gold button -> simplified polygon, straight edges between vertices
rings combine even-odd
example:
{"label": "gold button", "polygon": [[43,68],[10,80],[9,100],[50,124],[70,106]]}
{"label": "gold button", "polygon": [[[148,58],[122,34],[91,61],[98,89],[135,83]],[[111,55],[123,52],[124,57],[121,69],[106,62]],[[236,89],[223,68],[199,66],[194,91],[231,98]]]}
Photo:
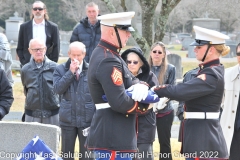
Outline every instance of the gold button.
{"label": "gold button", "polygon": [[229,129],[232,127],[228,126]]}
{"label": "gold button", "polygon": [[126,117],[128,117],[128,114],[126,114]]}
{"label": "gold button", "polygon": [[143,108],[143,111],[145,111],[145,108]]}
{"label": "gold button", "polygon": [[140,107],[138,107],[138,110],[140,110]]}

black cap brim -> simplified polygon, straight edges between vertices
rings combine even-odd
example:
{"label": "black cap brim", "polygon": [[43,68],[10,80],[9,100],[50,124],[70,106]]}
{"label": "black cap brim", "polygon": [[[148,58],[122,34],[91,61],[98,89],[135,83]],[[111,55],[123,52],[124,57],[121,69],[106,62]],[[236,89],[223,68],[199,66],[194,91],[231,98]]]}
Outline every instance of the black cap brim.
{"label": "black cap brim", "polygon": [[189,45],[192,46],[202,46],[207,44],[211,44],[210,43],[209,41],[194,39],[196,40]]}
{"label": "black cap brim", "polygon": [[122,30],[129,31],[130,32],[134,32],[135,31],[133,27],[130,26],[132,25],[116,25],[116,27]]}

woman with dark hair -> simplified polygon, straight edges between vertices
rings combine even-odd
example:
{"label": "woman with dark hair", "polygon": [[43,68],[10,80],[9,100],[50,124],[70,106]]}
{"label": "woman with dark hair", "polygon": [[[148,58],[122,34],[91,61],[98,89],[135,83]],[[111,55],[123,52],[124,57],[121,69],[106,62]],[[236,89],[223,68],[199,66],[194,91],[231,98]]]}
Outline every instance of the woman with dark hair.
{"label": "woman with dark hair", "polygon": [[[145,160],[153,160],[153,142],[155,139],[156,125],[155,114],[153,111],[153,109],[149,109],[146,114],[141,114],[138,115],[137,126],[137,134],[138,132],[137,141],[137,145],[139,153],[139,157],[135,157],[138,159]],[[158,81],[156,76],[150,70],[149,64],[143,55],[142,50],[138,48],[132,48],[124,51],[121,56],[122,57],[124,61],[126,61],[128,68],[134,76],[138,78],[140,80],[145,82],[149,84],[150,88],[151,87],[155,85],[158,85]]]}
{"label": "woman with dark hair", "polygon": [[[160,151],[159,158],[162,160],[172,160],[171,151],[170,139],[171,137],[171,130],[172,124],[174,117],[174,112],[171,100],[167,102],[162,104],[159,103],[157,109],[156,120],[158,136],[160,147]],[[155,42],[151,47],[150,55],[149,60],[149,64],[152,72],[158,77],[158,81],[160,85],[167,84],[175,84],[175,66],[172,65],[167,62],[166,49],[165,45],[161,42]],[[160,98],[163,99],[165,98]]]}

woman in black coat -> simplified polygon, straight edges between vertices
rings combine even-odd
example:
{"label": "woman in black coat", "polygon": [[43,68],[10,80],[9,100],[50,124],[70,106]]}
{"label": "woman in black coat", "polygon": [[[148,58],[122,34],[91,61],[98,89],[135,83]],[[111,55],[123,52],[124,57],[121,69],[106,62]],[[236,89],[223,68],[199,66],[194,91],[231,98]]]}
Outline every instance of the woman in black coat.
{"label": "woman in black coat", "polygon": [[[155,140],[156,124],[156,118],[155,114],[151,108],[146,114],[142,115],[138,115],[137,124],[137,134],[138,132],[137,140],[137,144],[139,152],[139,157],[135,157],[143,160],[153,160],[153,141]],[[124,51],[121,56],[125,61],[127,64],[129,69],[132,73],[135,76],[140,80],[145,82],[149,84],[150,88],[151,87],[155,85],[158,85],[158,81],[157,78],[150,69],[149,65],[147,61],[143,55],[142,50],[138,48],[132,48]]]}

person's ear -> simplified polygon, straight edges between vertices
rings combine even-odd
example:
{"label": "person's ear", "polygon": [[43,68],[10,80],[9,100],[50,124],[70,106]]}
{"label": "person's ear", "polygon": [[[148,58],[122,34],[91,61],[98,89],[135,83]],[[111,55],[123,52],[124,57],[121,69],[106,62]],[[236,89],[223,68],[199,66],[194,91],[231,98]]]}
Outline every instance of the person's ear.
{"label": "person's ear", "polygon": [[32,51],[29,47],[28,50],[31,55],[32,55]]}

